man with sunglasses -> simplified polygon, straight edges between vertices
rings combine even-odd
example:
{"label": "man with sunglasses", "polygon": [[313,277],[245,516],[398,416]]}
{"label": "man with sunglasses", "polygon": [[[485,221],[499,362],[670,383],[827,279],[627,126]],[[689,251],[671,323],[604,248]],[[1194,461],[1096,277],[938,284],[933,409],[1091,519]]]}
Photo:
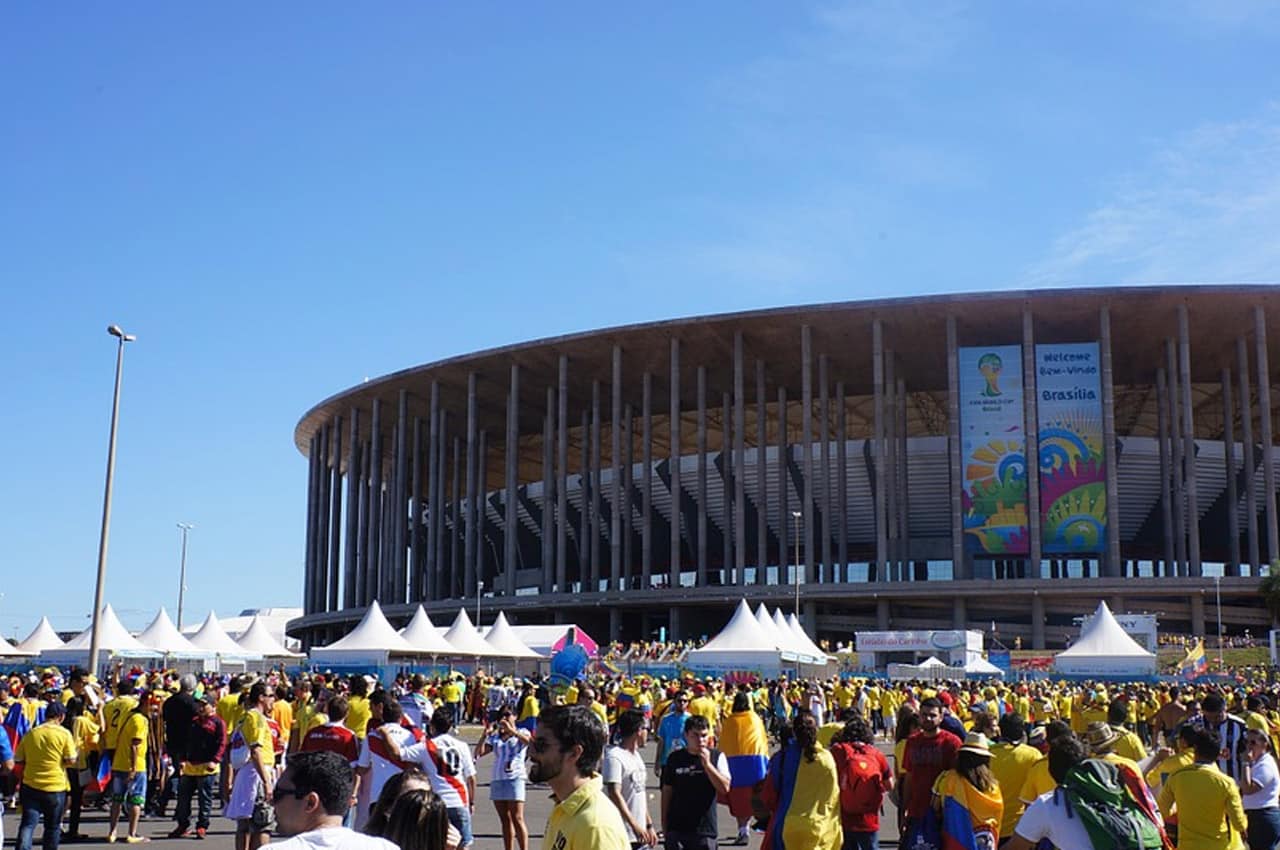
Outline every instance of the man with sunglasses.
{"label": "man with sunglasses", "polygon": [[658,751],[655,766],[655,772],[660,775],[671,752],[683,747],[685,722],[692,715],[689,710],[690,698],[688,692],[680,691],[675,696],[658,726]]}
{"label": "man with sunglasses", "polygon": [[276,811],[277,833],[288,838],[271,846],[288,850],[393,850],[397,846],[383,839],[364,835],[342,825],[352,797],[354,773],[348,760],[332,751],[300,752],[291,757],[283,774],[274,787],[271,798]]}
{"label": "man with sunglasses", "polygon": [[623,821],[618,810],[604,794],[598,774],[607,734],[593,712],[582,705],[554,706],[541,713],[529,749],[529,781],[549,784],[556,804],[547,821],[543,843],[544,850],[632,850]]}

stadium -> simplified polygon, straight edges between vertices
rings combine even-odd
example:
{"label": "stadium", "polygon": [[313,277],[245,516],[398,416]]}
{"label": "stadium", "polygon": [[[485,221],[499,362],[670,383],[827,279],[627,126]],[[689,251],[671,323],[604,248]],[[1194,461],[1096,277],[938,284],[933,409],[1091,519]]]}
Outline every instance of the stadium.
{"label": "stadium", "polygon": [[405,622],[420,602],[438,622],[462,608],[524,624],[575,622],[600,638],[680,640],[717,632],[741,598],[797,610],[810,635],[846,643],[858,629],[999,629],[999,639],[1037,649],[1062,647],[1102,599],[1117,613],[1156,614],[1161,630],[1194,635],[1225,633],[1264,635],[1271,621],[1258,590],[1260,569],[1279,555],[1268,327],[1280,327],[1280,286],[1187,286],[1006,292],[888,299],[791,307],[630,325],[511,345],[406,369],[344,390],[312,407],[296,426],[295,443],[307,460],[304,614],[288,627],[307,647],[324,645],[347,632],[375,599],[394,622]]}

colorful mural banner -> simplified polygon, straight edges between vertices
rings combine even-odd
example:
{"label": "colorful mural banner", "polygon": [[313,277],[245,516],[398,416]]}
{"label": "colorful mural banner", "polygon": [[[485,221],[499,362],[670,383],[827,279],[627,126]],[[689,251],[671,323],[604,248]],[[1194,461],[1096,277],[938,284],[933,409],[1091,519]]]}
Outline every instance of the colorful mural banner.
{"label": "colorful mural banner", "polygon": [[1104,551],[1106,547],[1106,468],[1104,451],[1100,356],[1097,342],[1036,345],[1036,380],[1042,552],[1049,554],[1072,554]]}
{"label": "colorful mural banner", "polygon": [[996,555],[1026,554],[1029,550],[1028,518],[1021,345],[961,347],[958,354],[963,481],[962,504],[966,549],[977,554]]}

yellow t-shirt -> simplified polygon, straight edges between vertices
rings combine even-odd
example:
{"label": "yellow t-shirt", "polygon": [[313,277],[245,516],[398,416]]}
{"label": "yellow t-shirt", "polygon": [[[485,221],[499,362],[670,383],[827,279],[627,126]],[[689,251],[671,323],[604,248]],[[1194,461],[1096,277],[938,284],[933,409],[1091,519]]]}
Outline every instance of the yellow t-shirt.
{"label": "yellow t-shirt", "polygon": [[1120,729],[1121,738],[1114,744],[1113,749],[1116,754],[1135,762],[1141,761],[1148,756],[1145,748],[1137,734],[1127,729]]}
{"label": "yellow t-shirt", "polygon": [[240,692],[227,694],[219,699],[216,708],[217,715],[223,720],[225,727],[229,733],[236,728],[246,711],[240,701]]}
{"label": "yellow t-shirt", "polygon": [[88,768],[88,753],[96,749],[100,733],[100,729],[94,717],[84,713],[76,719],[73,737],[77,752],[76,770],[84,770]]}
{"label": "yellow t-shirt", "polygon": [[263,747],[268,754],[273,753],[273,739],[267,719],[261,711],[253,710],[246,712],[241,722],[240,732],[247,746],[251,748],[256,745]]}
{"label": "yellow t-shirt", "polygon": [[1018,820],[1021,816],[1025,807],[1019,798],[1033,765],[1040,761],[1042,757],[1039,751],[1026,744],[997,743],[991,747],[990,768],[1000,788],[1002,799],[1005,801],[1000,826],[1000,836],[1011,836]]}
{"label": "yellow t-shirt", "polygon": [[272,719],[275,720],[281,731],[286,740],[289,732],[293,726],[294,721],[293,708],[291,704],[284,700],[276,700],[272,708]]}
{"label": "yellow t-shirt", "polygon": [[371,718],[371,711],[367,697],[357,696],[350,696],[348,712],[344,721],[344,725],[355,734],[358,739],[365,739],[368,723]]}
{"label": "yellow t-shirt", "polygon": [[699,696],[690,701],[688,710],[692,714],[706,718],[712,732],[715,730],[719,720],[717,707],[714,701],[710,697],[704,696]]}
{"label": "yellow t-shirt", "polygon": [[138,703],[137,697],[131,696],[118,696],[107,702],[103,710],[104,724],[102,732],[103,748],[108,751],[116,749],[119,735],[123,725]]}
{"label": "yellow t-shirt", "polygon": [[1154,791],[1161,789],[1170,775],[1179,770],[1194,764],[1194,750],[1188,748],[1163,760],[1146,774],[1145,779],[1148,786]]}
{"label": "yellow t-shirt", "polygon": [[817,741],[821,744],[823,748],[830,749],[831,742],[835,734],[843,729],[843,724],[836,722],[824,724],[817,729]]}
{"label": "yellow t-shirt", "polygon": [[1042,794],[1052,791],[1057,787],[1057,783],[1049,773],[1047,757],[1041,757],[1038,761],[1034,762],[1028,770],[1027,776],[1017,796],[1019,801],[1024,804],[1029,804]]}
{"label": "yellow t-shirt", "polygon": [[58,723],[48,722],[38,725],[25,734],[19,742],[14,757],[15,762],[24,764],[23,784],[37,790],[51,793],[70,790],[66,768],[75,762],[77,755],[74,740],[70,732]]}
{"label": "yellow t-shirt", "polygon": [[625,826],[617,809],[602,792],[600,778],[596,777],[586,783],[553,808],[544,831],[543,847],[558,850],[631,850]]}
{"label": "yellow t-shirt", "polygon": [[[142,713],[134,710],[126,719],[122,725],[112,760],[112,770],[123,772],[134,771],[145,774],[149,732],[148,718]],[[131,746],[134,739],[139,741],[136,759],[130,760]]]}
{"label": "yellow t-shirt", "polygon": [[1167,820],[1176,809],[1178,825],[1178,850],[1239,850],[1245,846],[1241,838],[1248,827],[1237,784],[1212,764],[1194,764],[1169,776],[1158,796],[1158,805]]}

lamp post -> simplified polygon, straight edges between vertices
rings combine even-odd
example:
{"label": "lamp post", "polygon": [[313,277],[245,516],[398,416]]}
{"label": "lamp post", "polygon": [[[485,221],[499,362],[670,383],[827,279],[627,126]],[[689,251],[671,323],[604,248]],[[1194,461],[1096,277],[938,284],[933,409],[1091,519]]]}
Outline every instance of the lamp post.
{"label": "lamp post", "polygon": [[795,554],[795,570],[794,574],[795,596],[795,615],[799,618],[800,604],[800,521],[802,515],[802,511],[791,511],[794,522]]}
{"label": "lamp post", "polygon": [[189,531],[195,527],[192,523],[180,523],[176,525],[181,531],[182,544],[181,549],[180,574],[180,581],[177,608],[177,628],[180,632],[182,627],[185,587],[185,566]]}
{"label": "lamp post", "polygon": [[125,343],[134,341],[137,337],[125,333],[117,324],[108,326],[107,332],[118,339],[118,345],[111,419],[110,426],[108,456],[105,484],[94,602],[92,613],[89,665],[89,672],[97,674],[99,657],[100,619],[104,592],[115,462],[124,347]]}
{"label": "lamp post", "polygon": [[476,626],[478,629],[480,622],[480,615],[481,599],[484,586],[484,582],[478,580],[477,583],[476,618]]}
{"label": "lamp post", "polygon": [[1215,585],[1216,605],[1217,613],[1218,639],[1219,670],[1224,672],[1225,668],[1223,658],[1223,627],[1221,607],[1220,576],[1214,576]]}

